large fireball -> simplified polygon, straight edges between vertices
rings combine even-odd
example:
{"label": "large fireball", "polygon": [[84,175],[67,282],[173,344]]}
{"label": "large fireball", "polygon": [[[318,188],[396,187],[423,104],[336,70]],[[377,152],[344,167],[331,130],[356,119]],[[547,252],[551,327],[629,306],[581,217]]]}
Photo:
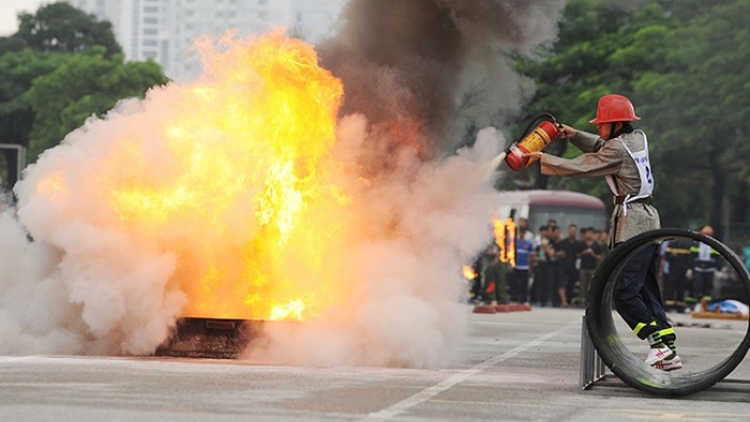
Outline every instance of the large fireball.
{"label": "large fireball", "polygon": [[[347,5],[339,33],[318,48],[326,68],[320,67],[314,47],[279,33],[248,39],[207,39],[198,45],[204,73],[196,81],[153,88],[144,99],[124,99],[103,118],[92,118],[29,166],[15,188],[17,208],[0,214],[0,354],[151,354],[168,338],[180,316],[295,321],[302,323],[266,323],[262,341],[252,342],[245,356],[275,362],[312,365],[380,365],[422,367],[444,364],[456,351],[467,324],[462,267],[492,239],[492,213],[497,204],[493,173],[505,141],[492,127],[480,131],[471,147],[456,148],[466,141],[446,135],[468,61],[492,43],[503,48],[528,48],[550,37],[564,0],[545,0],[549,7],[506,0],[394,2],[386,8],[381,0],[354,0]],[[503,88],[484,91],[506,106],[518,103],[519,80],[501,57],[482,63],[501,65],[490,86]],[[526,24],[546,15],[547,28]]]}
{"label": "large fireball", "polygon": [[[166,286],[187,296],[179,313],[184,316],[273,320],[302,319],[319,314],[324,306],[340,299],[348,290],[332,257],[342,253],[342,236],[350,231],[347,205],[352,199],[336,184],[329,155],[336,140],[337,116],[343,95],[342,82],[320,67],[314,47],[279,33],[247,40],[236,40],[230,35],[202,49],[209,72],[196,82],[152,91],[143,104],[125,102],[106,122],[96,121],[72,136],[74,146],[89,150],[92,159],[65,155],[71,152],[65,145],[44,155],[29,182],[32,191],[20,215],[27,215],[37,209],[54,209],[59,221],[29,222],[37,240],[47,240],[64,250],[66,261],[73,261],[85,271],[91,269],[91,256],[77,256],[78,248],[57,236],[68,215],[76,214],[83,223],[120,235],[129,248],[168,256],[174,265]],[[98,126],[110,124],[104,140]],[[124,262],[130,253],[122,250]]]}

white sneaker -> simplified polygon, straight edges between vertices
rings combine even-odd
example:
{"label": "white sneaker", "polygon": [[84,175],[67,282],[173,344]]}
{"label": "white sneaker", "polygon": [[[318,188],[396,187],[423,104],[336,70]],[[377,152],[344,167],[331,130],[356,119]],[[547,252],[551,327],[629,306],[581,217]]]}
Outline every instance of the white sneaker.
{"label": "white sneaker", "polygon": [[658,362],[662,361],[668,358],[672,358],[674,354],[675,355],[669,347],[663,344],[660,348],[651,348],[647,357],[645,363],[651,366],[654,366]]}
{"label": "white sneaker", "polygon": [[670,359],[665,359],[657,362],[652,366],[656,369],[660,369],[664,371],[670,371],[677,370],[682,368],[682,362],[680,357],[676,354]]}

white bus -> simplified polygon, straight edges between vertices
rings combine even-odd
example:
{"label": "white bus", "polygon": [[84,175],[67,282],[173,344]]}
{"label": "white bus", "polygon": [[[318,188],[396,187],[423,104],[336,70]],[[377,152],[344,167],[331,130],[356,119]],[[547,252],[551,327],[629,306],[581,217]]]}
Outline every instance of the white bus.
{"label": "white bus", "polygon": [[599,230],[608,230],[609,218],[604,202],[596,197],[586,194],[568,191],[542,190],[521,190],[519,191],[507,191],[501,192],[501,203],[496,209],[496,217],[503,220],[513,213],[515,220],[526,218],[528,222],[528,229],[536,233],[541,225],[546,225],[551,218],[565,231],[570,224],[575,224],[580,228],[589,227]]}

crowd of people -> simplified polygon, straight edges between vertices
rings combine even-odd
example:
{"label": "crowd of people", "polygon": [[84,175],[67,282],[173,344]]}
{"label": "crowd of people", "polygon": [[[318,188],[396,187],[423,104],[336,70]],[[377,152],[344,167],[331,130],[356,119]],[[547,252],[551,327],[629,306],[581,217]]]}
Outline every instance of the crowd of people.
{"label": "crowd of people", "polygon": [[[699,310],[716,299],[715,293],[719,290],[715,284],[717,276],[726,265],[725,261],[717,251],[704,243],[685,238],[676,238],[662,243],[660,249],[661,262],[659,274],[662,285],[662,293],[665,309],[669,311],[688,312]],[[713,237],[715,232],[712,226],[708,225],[699,230],[702,234]],[[744,297],[744,291],[737,292],[726,291],[718,293],[723,296],[729,296]],[[746,259],[746,268],[750,268]]]}
{"label": "crowd of people", "polygon": [[567,235],[563,238],[562,231],[555,220],[550,220],[535,233],[530,230],[526,219],[520,218],[517,223],[514,243],[515,247],[514,265],[500,261],[498,246],[494,243],[487,248],[475,262],[473,267],[475,276],[469,298],[473,303],[484,302],[489,304],[506,303],[530,303],[540,307],[585,307],[587,286],[596,268],[608,251],[608,232],[590,227],[579,228],[576,224],[570,224],[567,229]]}
{"label": "crowd of people", "polygon": [[[576,224],[569,224],[565,238],[556,220],[550,220],[534,234],[527,226],[527,220],[522,218],[517,223],[514,241],[515,249],[515,263],[501,262],[499,246],[492,242],[474,263],[473,271],[476,276],[471,282],[470,299],[472,303],[502,304],[509,303],[528,303],[538,307],[584,308],[587,304],[586,293],[597,267],[609,251],[608,231],[588,227],[579,228]],[[716,274],[721,271],[724,262],[718,252],[705,244],[691,239],[680,237],[662,242],[659,247],[659,264],[658,279],[665,311],[689,312],[714,299],[715,282]],[[714,236],[712,226],[705,226],[699,231],[708,236]],[[745,253],[750,264],[750,245]]]}

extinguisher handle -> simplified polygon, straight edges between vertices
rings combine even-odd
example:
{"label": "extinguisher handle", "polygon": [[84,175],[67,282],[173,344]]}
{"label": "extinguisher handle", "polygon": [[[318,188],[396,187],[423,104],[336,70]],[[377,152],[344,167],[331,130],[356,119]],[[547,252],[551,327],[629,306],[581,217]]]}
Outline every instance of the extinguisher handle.
{"label": "extinguisher handle", "polygon": [[557,129],[561,129],[563,128],[563,124],[557,120],[557,118],[553,115],[549,113],[545,113],[545,115],[549,117],[551,121]]}

